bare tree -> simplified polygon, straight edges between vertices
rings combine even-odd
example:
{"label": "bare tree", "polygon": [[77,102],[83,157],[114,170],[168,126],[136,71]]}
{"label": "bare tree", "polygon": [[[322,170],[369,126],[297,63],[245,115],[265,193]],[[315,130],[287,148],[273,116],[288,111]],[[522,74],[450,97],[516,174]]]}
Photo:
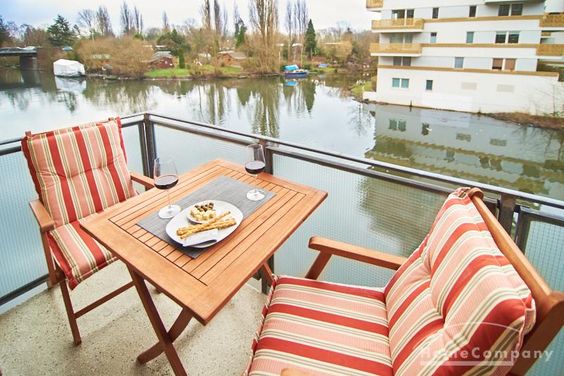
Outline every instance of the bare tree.
{"label": "bare tree", "polygon": [[295,22],[294,7],[292,0],[288,0],[286,7],[286,11],[285,24],[288,35],[288,59],[289,61],[293,60],[292,51],[292,45],[294,41]]}
{"label": "bare tree", "polygon": [[204,0],[201,8],[202,22],[203,27],[210,31],[211,28],[211,13],[210,0]]}
{"label": "bare tree", "polygon": [[294,13],[295,21],[295,27],[297,35],[301,43],[303,43],[303,41],[309,20],[309,16],[308,11],[306,0],[296,0]]}
{"label": "bare tree", "polygon": [[108,10],[105,6],[99,6],[96,15],[96,20],[98,31],[101,35],[105,36],[109,36],[113,35],[112,25]]}
{"label": "bare tree", "polygon": [[170,26],[168,16],[166,12],[167,11],[163,11],[162,18],[163,26],[163,30],[164,32],[168,32],[170,30]]}
{"label": "bare tree", "polygon": [[221,8],[218,0],[214,0],[214,8],[213,6],[214,12],[214,21],[215,31],[217,34],[221,34],[222,28],[223,30],[222,23],[222,19]]}
{"label": "bare tree", "polygon": [[136,33],[142,34],[143,32],[143,19],[142,15],[136,6],[134,6],[133,15],[133,25],[135,29]]}
{"label": "bare tree", "polygon": [[228,32],[228,16],[227,9],[224,5],[222,15],[222,28],[221,33],[223,37],[226,37]]}
{"label": "bare tree", "polygon": [[96,14],[93,10],[89,9],[84,9],[79,11],[78,15],[77,24],[82,28],[86,30],[92,40],[95,34],[96,26]]}
{"label": "bare tree", "polygon": [[122,30],[123,34],[128,35],[133,31],[133,16],[125,0],[122,4],[120,11],[120,21],[122,26]]}
{"label": "bare tree", "polygon": [[261,60],[265,68],[272,69],[274,66],[273,50],[276,43],[274,43],[278,25],[278,17],[277,0],[250,0],[249,7],[250,22],[256,33],[259,34],[261,44],[259,52]]}

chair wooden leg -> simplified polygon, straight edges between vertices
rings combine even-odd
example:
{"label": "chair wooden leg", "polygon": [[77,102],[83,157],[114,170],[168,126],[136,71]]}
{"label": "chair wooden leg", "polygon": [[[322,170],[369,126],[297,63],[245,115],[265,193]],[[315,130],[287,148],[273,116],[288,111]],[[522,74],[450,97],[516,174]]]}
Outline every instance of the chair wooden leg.
{"label": "chair wooden leg", "polygon": [[57,276],[56,269],[49,245],[46,232],[41,232],[41,239],[44,251],[47,266],[48,270],[48,276],[47,284],[48,288],[54,287],[57,283]]}
{"label": "chair wooden leg", "polygon": [[61,291],[69,322],[69,323],[73,337],[74,344],[79,346],[81,342],[81,338],[72,304],[70,297],[69,291],[67,285],[66,280],[64,280],[59,283],[60,285]]}

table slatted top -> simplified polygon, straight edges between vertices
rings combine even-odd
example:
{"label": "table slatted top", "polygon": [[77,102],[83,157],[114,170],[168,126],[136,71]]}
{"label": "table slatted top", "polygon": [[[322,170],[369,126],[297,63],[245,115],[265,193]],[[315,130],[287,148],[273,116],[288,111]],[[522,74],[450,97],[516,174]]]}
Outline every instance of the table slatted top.
{"label": "table slatted top", "polygon": [[114,206],[101,213],[81,220],[83,228],[131,268],[135,270],[181,305],[189,309],[200,322],[207,323],[240,288],[319,205],[328,194],[319,190],[280,179],[265,173],[259,174],[256,180],[246,172],[242,166],[221,160],[215,160],[199,167],[181,176],[177,185],[170,190],[171,200],[176,201],[197,190],[217,177],[226,176],[276,193],[271,199],[246,218],[230,236],[210,248],[196,259],[191,258],[137,225],[139,221],[167,204],[167,195],[162,191],[152,189],[124,202]]}

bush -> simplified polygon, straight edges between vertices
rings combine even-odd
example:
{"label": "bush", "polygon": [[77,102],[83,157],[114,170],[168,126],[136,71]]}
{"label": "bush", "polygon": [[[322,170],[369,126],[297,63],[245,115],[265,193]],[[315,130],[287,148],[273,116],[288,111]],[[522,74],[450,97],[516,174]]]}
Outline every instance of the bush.
{"label": "bush", "polygon": [[77,53],[82,61],[85,65],[88,71],[102,71],[102,67],[110,65],[112,74],[137,78],[142,77],[148,66],[148,61],[151,57],[153,53],[151,49],[145,47],[143,41],[130,37],[125,37],[121,38],[107,38],[92,40],[83,40],[77,48]]}
{"label": "bush", "polygon": [[183,52],[181,52],[179,56],[179,68],[184,69],[186,66],[185,61],[185,57]]}

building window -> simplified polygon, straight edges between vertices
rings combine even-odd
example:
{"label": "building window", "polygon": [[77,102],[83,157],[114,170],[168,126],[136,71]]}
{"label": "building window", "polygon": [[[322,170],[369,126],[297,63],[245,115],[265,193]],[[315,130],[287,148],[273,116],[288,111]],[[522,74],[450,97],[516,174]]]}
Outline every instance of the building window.
{"label": "building window", "polygon": [[503,59],[499,58],[494,58],[492,64],[492,69],[495,70],[502,70],[503,66]]}
{"label": "building window", "polygon": [[426,80],[426,91],[432,91],[433,89],[433,80]]}
{"label": "building window", "polygon": [[455,68],[463,68],[464,62],[464,57],[455,57],[454,69]]}
{"label": "building window", "polygon": [[498,44],[504,44],[506,41],[506,37],[507,33],[505,32],[496,32],[495,43]]}
{"label": "building window", "polygon": [[471,135],[469,134],[461,133],[457,133],[456,135],[456,139],[459,140],[469,142],[471,142]]}
{"label": "building window", "polygon": [[517,3],[511,5],[511,16],[518,16],[522,15],[523,9],[523,4],[519,3]]}
{"label": "building window", "polygon": [[406,18],[414,18],[414,9],[407,9],[406,12]]}
{"label": "building window", "polygon": [[400,132],[405,132],[406,130],[406,124],[407,124],[405,120],[402,120],[398,121],[398,130],[402,131]]}
{"label": "building window", "polygon": [[430,132],[430,124],[428,123],[422,123],[421,135],[422,134],[424,136],[428,135]]}
{"label": "building window", "polygon": [[504,69],[506,70],[510,70],[511,71],[515,70],[516,60],[517,59],[511,58],[512,59],[507,58],[509,59],[505,59],[505,65]]}
{"label": "building window", "polygon": [[389,129],[392,130],[397,130],[397,120],[393,119],[389,119]]}
{"label": "building window", "polygon": [[501,139],[497,139],[493,138],[491,139],[490,140],[490,144],[496,146],[506,146],[507,144],[507,140]]}
{"label": "building window", "polygon": [[401,19],[405,18],[405,11],[404,9],[400,9],[398,10],[392,10],[392,19]]}
{"label": "building window", "polygon": [[401,88],[407,88],[405,89],[409,88],[409,79],[401,79]]}
{"label": "building window", "polygon": [[432,9],[432,18],[435,19],[439,18],[439,9],[440,8],[436,7]]}
{"label": "building window", "polygon": [[392,87],[395,88],[409,88],[409,79],[392,78]]}
{"label": "building window", "polygon": [[511,44],[514,43],[518,43],[519,41],[519,32],[515,31],[511,31],[513,32],[508,32],[508,35],[507,42]]}
{"label": "building window", "polygon": [[430,43],[432,44],[437,43],[437,32],[432,32],[430,36]]}
{"label": "building window", "polygon": [[508,4],[503,4],[499,6],[498,12],[498,16],[509,16],[510,12],[510,5]]}
{"label": "building window", "polygon": [[476,17],[476,10],[477,6],[474,5],[469,7],[469,17]]}
{"label": "building window", "polygon": [[392,87],[395,88],[399,88],[400,86],[400,79],[398,78],[393,78],[392,81]]}
{"label": "building window", "polygon": [[411,57],[393,57],[393,65],[396,66],[411,66]]}
{"label": "building window", "polygon": [[466,35],[466,43],[473,43],[474,39],[474,32],[467,32]]}

